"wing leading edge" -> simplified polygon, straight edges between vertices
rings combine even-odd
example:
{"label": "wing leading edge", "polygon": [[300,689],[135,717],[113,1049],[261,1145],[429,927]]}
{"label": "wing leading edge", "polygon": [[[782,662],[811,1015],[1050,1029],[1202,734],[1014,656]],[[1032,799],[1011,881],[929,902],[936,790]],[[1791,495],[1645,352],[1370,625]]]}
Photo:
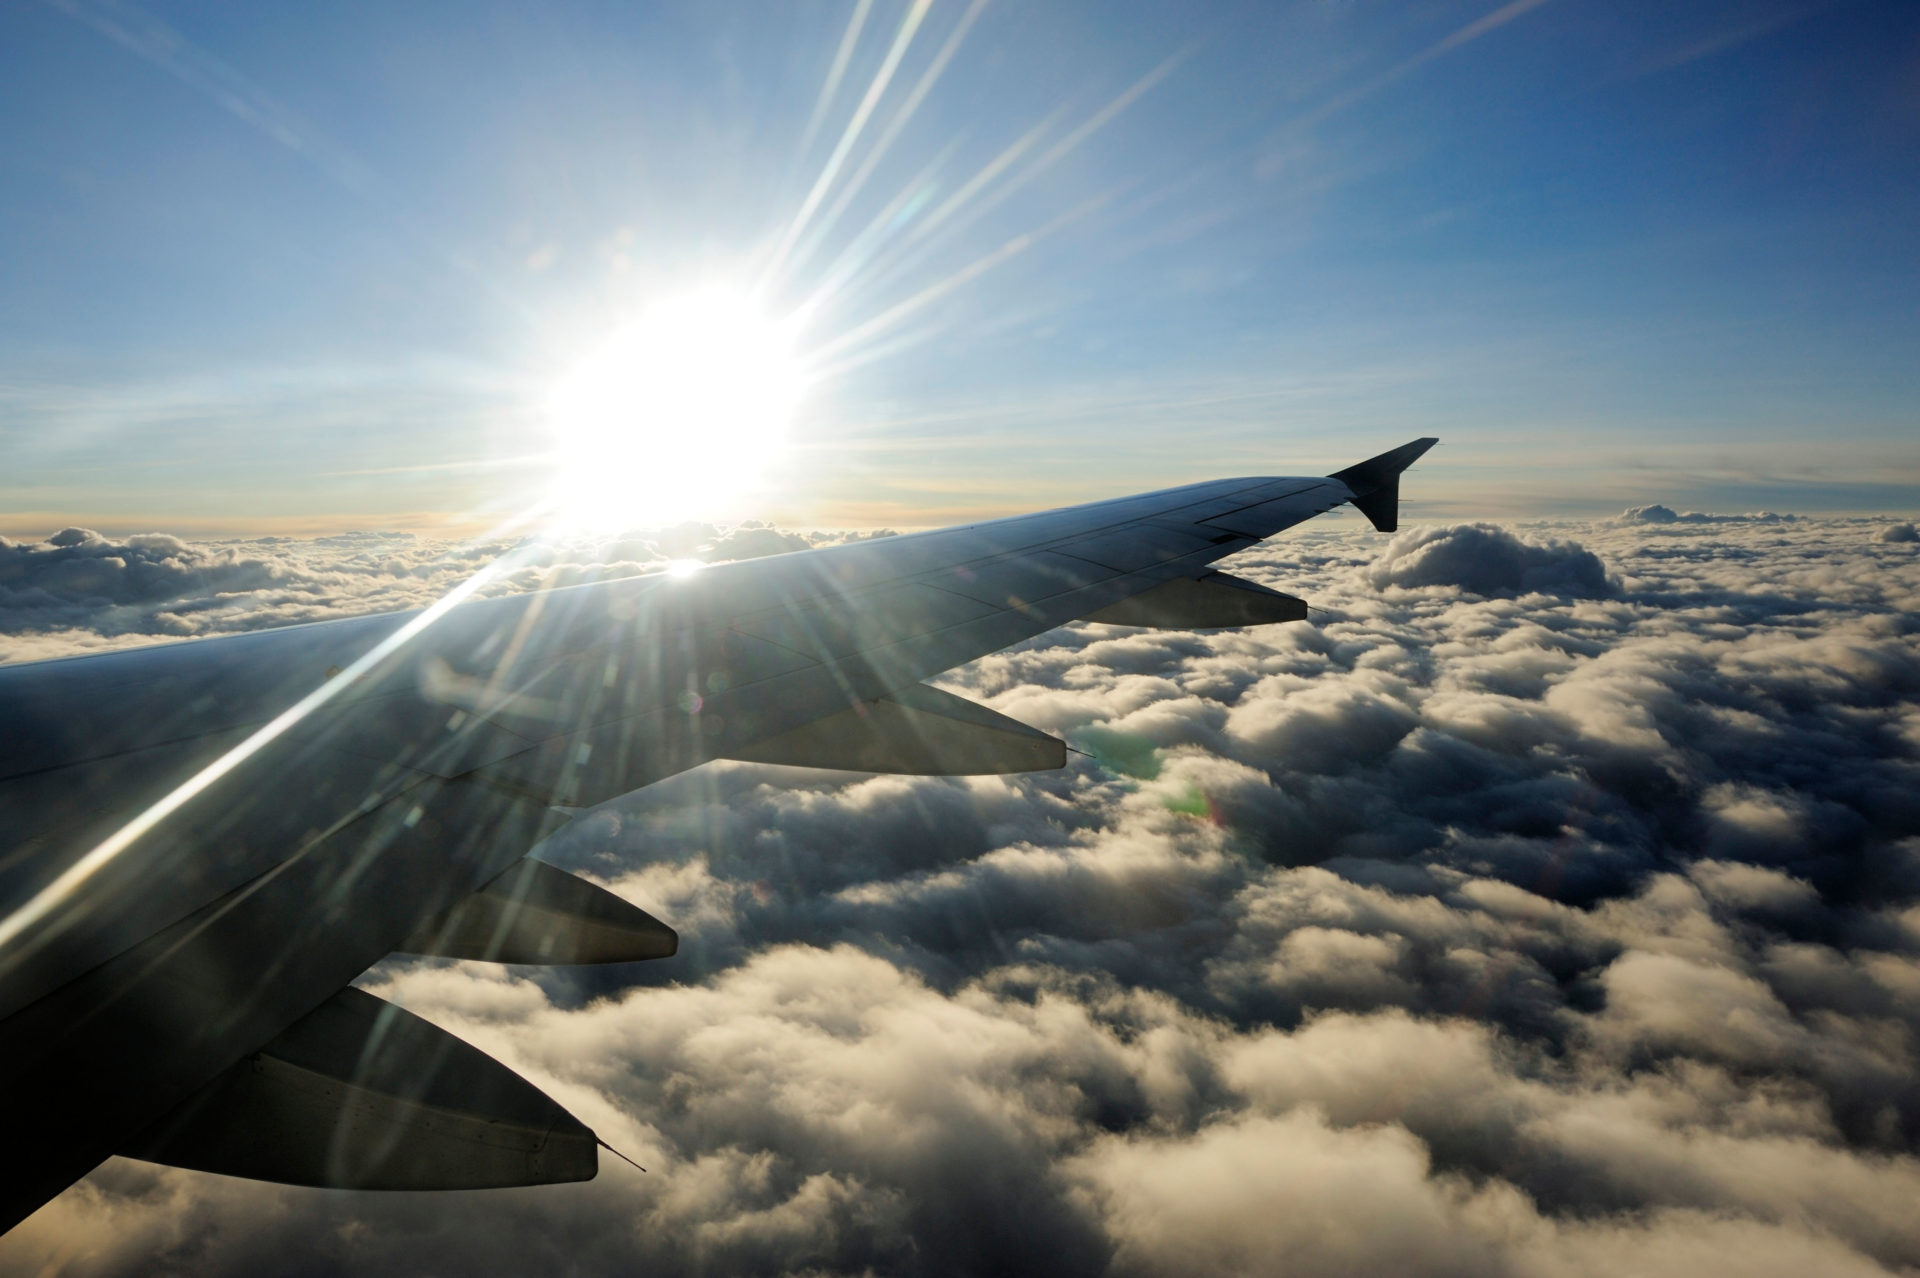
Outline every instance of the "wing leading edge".
{"label": "wing leading edge", "polygon": [[[402,1024],[341,989],[394,950],[523,961],[628,961],[673,953],[672,929],[600,890],[521,858],[566,815],[714,758],[923,773],[1013,771],[1061,765],[1058,740],[923,683],[926,678],[1068,621],[1211,628],[1297,619],[1303,602],[1212,570],[1214,561],[1345,502],[1391,528],[1401,472],[1434,441],[1420,440],[1328,477],[1230,479],[1027,516],[709,568],[689,580],[643,577],[464,604],[436,618],[378,617],[0,669],[0,808],[19,844],[0,853],[7,938],[0,946],[0,1085],[32,1100],[16,1123],[30,1172],[0,1206],[7,1226],[113,1151],[301,1183],[423,1186],[459,1182],[459,1145],[401,1137],[417,1129],[518,1132],[471,1177],[522,1184],[592,1175],[591,1133],[548,1117],[510,1089],[477,1080],[464,1110],[370,1077],[334,1079],[346,1109],[328,1111],[282,1081],[331,1077],[312,1063],[359,1040],[338,1025]],[[285,1160],[233,1141],[234,1113],[305,1132],[336,1124],[352,1154],[323,1170],[311,1141],[289,1138]],[[411,1044],[408,1059],[467,1060],[410,1028],[376,1041]],[[453,1080],[491,1078],[470,1062],[445,1066]],[[109,839],[125,848],[78,878]],[[128,799],[151,818],[129,837]],[[303,697],[311,709],[294,722],[275,718]]]}

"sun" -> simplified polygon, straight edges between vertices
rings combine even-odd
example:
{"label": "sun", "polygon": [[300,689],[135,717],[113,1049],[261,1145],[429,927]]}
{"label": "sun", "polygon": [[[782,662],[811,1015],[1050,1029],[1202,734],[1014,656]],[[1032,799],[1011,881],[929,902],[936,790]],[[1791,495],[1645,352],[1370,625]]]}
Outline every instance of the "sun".
{"label": "sun", "polygon": [[716,288],[658,300],[579,362],[555,387],[548,409],[559,464],[552,502],[558,522],[567,527],[608,531],[730,515],[781,456],[804,383],[791,325],[773,320],[747,296]]}

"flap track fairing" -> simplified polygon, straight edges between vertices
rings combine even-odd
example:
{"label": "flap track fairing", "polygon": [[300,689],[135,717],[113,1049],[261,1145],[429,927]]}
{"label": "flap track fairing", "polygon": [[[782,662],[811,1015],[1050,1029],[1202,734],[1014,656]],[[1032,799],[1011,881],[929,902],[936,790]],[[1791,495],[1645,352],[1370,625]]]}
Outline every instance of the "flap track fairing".
{"label": "flap track fairing", "polygon": [[676,954],[679,938],[671,927],[605,889],[545,863],[526,858],[419,929],[395,948],[403,953],[519,964],[566,965],[642,961]]}

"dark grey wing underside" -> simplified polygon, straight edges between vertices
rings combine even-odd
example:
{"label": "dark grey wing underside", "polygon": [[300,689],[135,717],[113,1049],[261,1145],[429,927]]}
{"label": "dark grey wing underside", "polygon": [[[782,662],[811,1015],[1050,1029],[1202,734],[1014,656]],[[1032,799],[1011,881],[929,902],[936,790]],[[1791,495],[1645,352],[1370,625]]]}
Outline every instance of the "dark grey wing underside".
{"label": "dark grey wing underside", "polygon": [[248,1057],[220,1074],[151,1128],[115,1151],[128,1156],[215,1173],[317,1187],[372,1189],[464,1189],[591,1180],[597,1167],[597,1137],[579,1121],[518,1074],[447,1032],[377,997],[349,986]]}
{"label": "dark grey wing underside", "polygon": [[[257,1149],[221,1164],[233,1142],[186,1115],[242,1106],[294,1106],[317,1131],[327,1120],[276,1082],[317,1042],[310,1017],[345,1024],[327,1001],[369,965],[396,949],[529,961],[624,960],[672,950],[665,925],[515,865],[570,812],[716,758],[914,773],[996,772],[1060,766],[1060,742],[921,681],[1069,620],[1208,628],[1297,618],[1301,601],[1211,571],[1212,562],[1344,502],[1383,504],[1392,461],[1425,441],[1330,478],[1227,480],[1008,520],[713,567],[689,579],[638,578],[463,604],[440,615],[363,618],[0,670],[0,812],[12,843],[0,857],[0,1080],[9,1095],[53,1098],[20,1115],[18,1143],[36,1153],[6,1223],[113,1151],[196,1151],[197,1166],[313,1183],[313,1148],[296,1143],[279,1169]],[[344,1130],[418,1126],[446,1105],[373,1088],[341,1101]],[[385,1172],[349,1157],[355,1184],[425,1183],[437,1156],[411,1152]],[[567,1179],[565,1160],[525,1168],[529,1179]]]}

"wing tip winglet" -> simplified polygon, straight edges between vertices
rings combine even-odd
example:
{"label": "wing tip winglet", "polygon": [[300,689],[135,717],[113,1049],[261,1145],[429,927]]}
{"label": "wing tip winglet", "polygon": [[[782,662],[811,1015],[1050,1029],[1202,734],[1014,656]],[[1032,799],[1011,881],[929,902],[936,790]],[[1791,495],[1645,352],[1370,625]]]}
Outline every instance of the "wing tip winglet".
{"label": "wing tip winglet", "polygon": [[1438,437],[1422,437],[1327,476],[1344,484],[1353,492],[1352,504],[1368,518],[1379,532],[1397,531],[1399,475],[1439,442]]}

